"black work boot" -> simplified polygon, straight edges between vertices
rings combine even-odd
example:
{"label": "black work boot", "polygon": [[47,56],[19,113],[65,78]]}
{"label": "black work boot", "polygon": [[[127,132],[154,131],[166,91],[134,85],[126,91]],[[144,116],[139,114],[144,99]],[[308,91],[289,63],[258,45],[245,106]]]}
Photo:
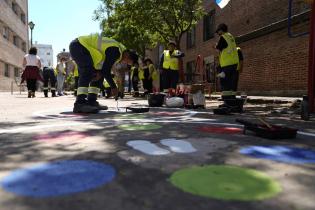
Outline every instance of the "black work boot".
{"label": "black work boot", "polygon": [[55,90],[51,90],[52,96],[52,97],[56,97],[56,91]]}
{"label": "black work boot", "polygon": [[44,96],[47,97],[48,97],[48,90],[44,90]]}
{"label": "black work boot", "polygon": [[90,101],[87,103],[92,106],[97,108],[99,110],[108,110],[108,106],[99,104],[99,102],[95,101],[92,102]]}
{"label": "black work boot", "polygon": [[74,105],[73,112],[76,113],[98,113],[99,111],[99,109],[97,107],[90,105],[87,103],[80,103],[76,102]]}
{"label": "black work boot", "polygon": [[28,91],[28,98],[31,98],[32,94],[32,91]]}

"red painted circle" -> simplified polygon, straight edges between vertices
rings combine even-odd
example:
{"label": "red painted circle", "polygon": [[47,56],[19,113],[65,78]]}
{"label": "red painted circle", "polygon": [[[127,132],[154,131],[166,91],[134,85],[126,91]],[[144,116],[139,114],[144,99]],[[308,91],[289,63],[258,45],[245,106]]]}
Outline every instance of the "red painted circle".
{"label": "red painted circle", "polygon": [[199,130],[203,132],[219,134],[241,134],[243,130],[241,128],[231,127],[226,127],[210,126],[202,126],[204,127],[200,127]]}

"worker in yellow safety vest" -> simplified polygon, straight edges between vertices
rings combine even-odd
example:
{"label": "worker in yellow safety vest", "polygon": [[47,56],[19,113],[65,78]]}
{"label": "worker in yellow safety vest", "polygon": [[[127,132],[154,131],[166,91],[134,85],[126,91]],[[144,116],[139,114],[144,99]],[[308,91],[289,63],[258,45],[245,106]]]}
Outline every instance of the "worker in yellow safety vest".
{"label": "worker in yellow safety vest", "polygon": [[162,72],[161,77],[162,81],[161,82],[161,91],[163,88],[164,92],[168,92],[170,90],[168,89],[176,90],[177,84],[179,81],[180,60],[180,59],[185,56],[182,52],[176,49],[176,44],[173,40],[168,43],[168,50],[164,50],[164,51],[160,60],[160,64],[159,66]]}
{"label": "worker in yellow safety vest", "polygon": [[233,35],[228,32],[228,27],[225,23],[218,25],[216,32],[220,37],[219,41],[215,46],[216,49],[219,50],[219,54],[220,74],[219,73],[221,87],[222,97],[223,101],[231,99],[235,99],[236,92],[235,87],[237,76],[237,68],[239,61],[235,39]]}
{"label": "worker in yellow safety vest", "polygon": [[74,113],[96,113],[100,110],[106,110],[108,106],[102,106],[97,102],[97,98],[101,85],[103,85],[103,79],[105,78],[111,87],[115,98],[118,94],[117,87],[111,76],[111,72],[112,66],[116,63],[126,64],[131,65],[138,60],[138,56],[133,50],[128,50],[120,43],[113,39],[102,36],[99,34],[91,34],[86,36],[81,36],[71,42],[69,47],[71,56],[78,66],[79,78],[77,95],[73,110]]}

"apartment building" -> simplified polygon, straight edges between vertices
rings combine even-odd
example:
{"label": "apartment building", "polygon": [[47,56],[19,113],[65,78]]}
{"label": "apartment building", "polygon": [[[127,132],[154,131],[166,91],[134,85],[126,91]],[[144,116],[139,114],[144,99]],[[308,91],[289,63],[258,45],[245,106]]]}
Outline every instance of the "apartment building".
{"label": "apartment building", "polygon": [[22,70],[22,66],[23,56],[27,53],[28,45],[28,0],[1,0],[0,3],[0,69],[0,91],[9,91],[11,88],[11,83],[14,82],[14,89],[17,90],[18,88],[16,84],[16,78],[19,78]]}

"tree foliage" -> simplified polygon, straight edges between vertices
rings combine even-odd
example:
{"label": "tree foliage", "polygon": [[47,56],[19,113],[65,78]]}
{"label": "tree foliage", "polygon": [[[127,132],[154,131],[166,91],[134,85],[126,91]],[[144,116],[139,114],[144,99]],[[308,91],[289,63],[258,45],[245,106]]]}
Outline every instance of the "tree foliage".
{"label": "tree foliage", "polygon": [[192,26],[196,24],[204,14],[203,9],[202,0],[122,0],[100,0],[102,4],[95,12],[95,18],[102,21],[103,31],[105,35],[110,36],[123,43],[129,48],[135,49],[140,53],[144,55],[144,50],[147,48],[153,47],[158,43],[165,43],[170,40],[174,40],[178,46],[184,33],[190,30]]}

